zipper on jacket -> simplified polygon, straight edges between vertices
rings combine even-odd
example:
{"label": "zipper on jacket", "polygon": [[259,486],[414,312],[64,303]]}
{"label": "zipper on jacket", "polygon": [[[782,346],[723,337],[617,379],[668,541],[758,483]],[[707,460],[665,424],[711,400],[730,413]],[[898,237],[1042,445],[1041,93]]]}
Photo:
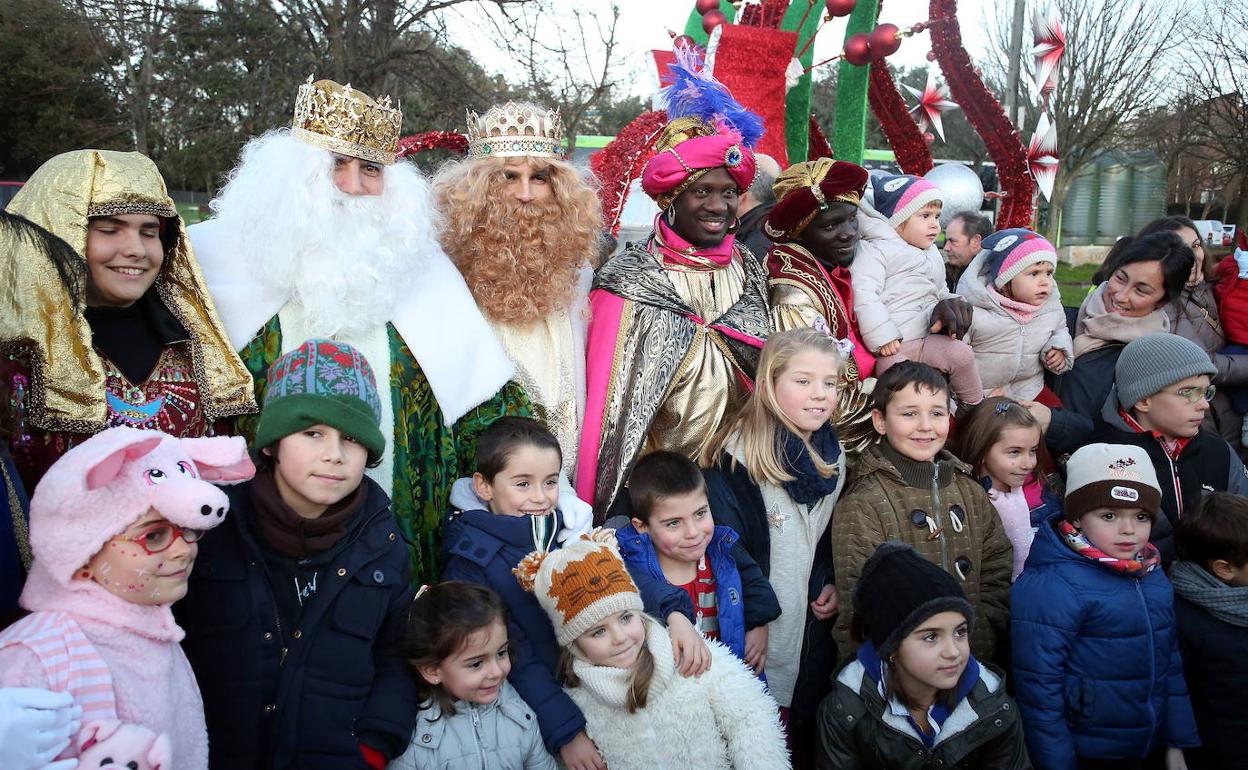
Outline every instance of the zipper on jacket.
{"label": "zipper on jacket", "polygon": [[[468,704],[469,712],[471,715],[475,742],[481,770],[489,770],[487,760],[482,741],[480,729],[481,725],[480,715],[476,704]],[[501,686],[500,688],[500,698],[501,696]]]}
{"label": "zipper on jacket", "polygon": [[1154,438],[1162,450],[1162,454],[1166,459],[1171,472],[1171,480],[1173,481],[1176,500],[1176,521],[1183,516],[1183,499],[1181,485],[1181,481],[1178,474],[1178,469],[1173,458],[1170,455],[1163,441],[1159,439]]}
{"label": "zipper on jacket", "polygon": [[1154,705],[1153,695],[1157,685],[1156,656],[1155,639],[1151,616],[1148,611],[1147,603],[1142,590],[1142,578],[1135,577],[1133,582],[1143,610],[1148,631],[1150,670],[1150,681],[1148,697],[1148,707],[1154,734],[1158,726],[1157,716]]}
{"label": "zipper on jacket", "polygon": [[941,559],[941,566],[947,573],[951,570],[948,562],[947,541],[944,530],[943,513],[943,506],[941,498],[939,483],[939,460],[934,460],[933,465],[931,496],[933,507],[933,514],[939,535],[938,540],[940,545]]}

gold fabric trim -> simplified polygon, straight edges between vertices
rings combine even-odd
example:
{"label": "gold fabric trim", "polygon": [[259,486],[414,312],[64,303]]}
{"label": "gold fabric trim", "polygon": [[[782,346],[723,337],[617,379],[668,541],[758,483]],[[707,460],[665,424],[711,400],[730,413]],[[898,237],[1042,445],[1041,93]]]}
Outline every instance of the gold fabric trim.
{"label": "gold fabric trim", "polygon": [[[107,413],[104,363],[93,347],[91,330],[82,313],[75,311],[55,266],[36,248],[19,240],[0,244],[0,350],[27,353],[31,369],[28,416],[34,426],[47,431],[96,432],[104,427]],[[141,154],[96,150],[80,150],[56,156],[40,167],[10,203],[9,209],[66,241],[80,255],[85,253],[88,220],[92,210],[174,209],[155,163]],[[205,416],[211,420],[256,411],[251,377],[232,348],[217,314],[180,217],[167,218],[176,228],[176,244],[168,253],[153,289],[189,333],[193,367],[202,392]]]}
{"label": "gold fabric trim", "polygon": [[92,204],[88,206],[88,217],[99,217],[137,214],[152,215],[164,218],[171,218],[177,215],[176,208],[172,205],[166,205],[158,203],[141,201],[128,202],[124,201],[117,201],[104,204]]}
{"label": "gold fabric trim", "polygon": [[0,471],[7,494],[13,531],[24,571],[29,572],[33,559],[33,552],[30,545],[29,531],[26,519],[26,512],[16,491],[16,483],[13,476],[9,471],[6,463],[0,461]]}

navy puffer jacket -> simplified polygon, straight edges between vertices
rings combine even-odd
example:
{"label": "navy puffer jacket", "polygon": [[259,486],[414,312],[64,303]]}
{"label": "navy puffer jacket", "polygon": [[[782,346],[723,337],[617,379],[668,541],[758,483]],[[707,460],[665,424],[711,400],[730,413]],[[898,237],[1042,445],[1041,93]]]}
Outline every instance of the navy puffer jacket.
{"label": "navy puffer jacket", "polygon": [[1037,770],[1075,770],[1078,758],[1141,760],[1157,747],[1192,747],[1199,743],[1180,658],[1171,583],[1159,567],[1140,579],[1120,573],[1075,552],[1063,542],[1050,521],[1039,528],[1022,573],[1012,587],[1012,657],[1017,699],[1028,749]]}

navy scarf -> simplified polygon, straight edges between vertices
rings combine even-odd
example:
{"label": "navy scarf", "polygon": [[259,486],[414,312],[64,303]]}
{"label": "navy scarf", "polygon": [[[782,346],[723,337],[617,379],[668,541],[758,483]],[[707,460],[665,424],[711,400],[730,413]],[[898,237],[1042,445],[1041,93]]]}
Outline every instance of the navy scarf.
{"label": "navy scarf", "polygon": [[[811,505],[836,491],[840,478],[838,473],[824,479],[818,472],[805,443],[793,433],[784,431],[784,469],[795,478],[782,484],[791,499],[800,504]],[[825,464],[835,464],[840,456],[841,446],[833,425],[829,422],[811,435],[810,443]]]}

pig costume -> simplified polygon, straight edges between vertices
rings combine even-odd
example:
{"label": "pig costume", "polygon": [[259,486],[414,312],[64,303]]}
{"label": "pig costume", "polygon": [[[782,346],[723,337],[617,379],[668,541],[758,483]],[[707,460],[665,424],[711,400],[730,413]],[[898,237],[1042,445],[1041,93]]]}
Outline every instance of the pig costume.
{"label": "pig costume", "polygon": [[70,692],[83,708],[83,723],[115,719],[167,735],[177,770],[206,770],[208,761],[207,738],[202,704],[195,678],[179,643],[185,634],[173,619],[169,604],[142,605],[126,601],[92,580],[75,576],[106,544],[153,508],[171,522],[184,528],[207,529],[220,524],[229,508],[227,496],[213,485],[243,482],[255,473],[242,438],[177,439],[164,433],[119,427],[103,431],[70,450],[50,468],[35,491],[30,508],[30,536],[34,561],[19,604],[33,613],[0,634],[0,686],[37,687]]}

